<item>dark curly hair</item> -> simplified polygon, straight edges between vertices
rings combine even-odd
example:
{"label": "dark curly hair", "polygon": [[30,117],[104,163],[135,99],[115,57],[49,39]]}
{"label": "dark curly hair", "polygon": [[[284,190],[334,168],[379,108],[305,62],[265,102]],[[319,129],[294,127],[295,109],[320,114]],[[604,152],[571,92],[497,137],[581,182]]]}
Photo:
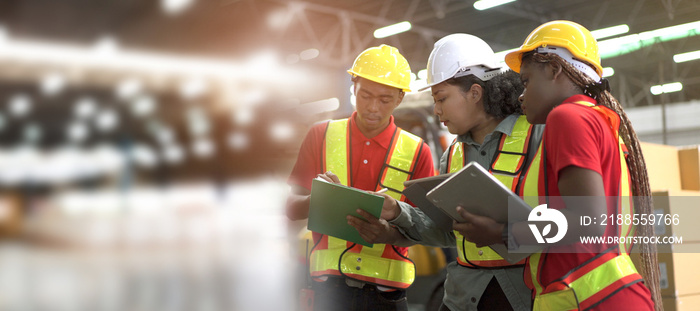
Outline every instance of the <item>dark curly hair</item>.
{"label": "dark curly hair", "polygon": [[477,84],[481,86],[484,91],[482,98],[484,109],[487,114],[499,119],[505,118],[507,116],[514,113],[523,113],[518,99],[524,88],[520,80],[519,74],[511,70],[508,70],[487,81],[482,80],[473,75],[469,75],[450,79],[446,81],[449,84],[459,86],[463,92],[467,92],[473,84]]}

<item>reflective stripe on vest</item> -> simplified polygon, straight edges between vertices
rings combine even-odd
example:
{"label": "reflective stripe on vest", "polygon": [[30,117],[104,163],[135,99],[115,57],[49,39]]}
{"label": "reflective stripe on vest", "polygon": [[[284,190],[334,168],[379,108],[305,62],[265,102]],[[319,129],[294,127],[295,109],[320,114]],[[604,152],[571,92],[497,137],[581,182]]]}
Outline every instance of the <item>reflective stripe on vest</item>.
{"label": "reflective stripe on vest", "polygon": [[[394,288],[406,288],[412,284],[415,278],[415,266],[407,257],[407,251],[401,252],[391,245],[375,244],[371,247],[367,247],[336,238],[323,235],[321,239],[313,248],[310,258],[310,270],[312,278],[327,275],[344,276],[363,281]],[[376,190],[383,186],[399,192],[389,191],[388,195],[400,200],[404,182],[412,176],[422,144],[422,140],[414,135],[397,128],[385,161]],[[331,171],[336,174],[343,185],[351,185],[351,168],[349,152],[350,137],[348,119],[329,121],[325,136],[323,156],[324,165],[323,171]]]}
{"label": "reflective stripe on vest", "polygon": [[[583,265],[568,272],[563,279],[555,281],[545,287],[539,281],[545,256],[540,252],[535,253],[530,256],[527,262],[530,279],[525,281],[535,290],[535,299],[533,303],[533,310],[584,310],[593,307],[618,291],[642,280],[641,276],[637,272],[628,254],[631,249],[631,244],[620,244],[598,255]],[[612,132],[618,139],[618,146],[621,172],[619,190],[620,194],[617,201],[618,213],[624,215],[633,214],[632,194],[630,186],[630,177],[624,151],[626,147],[619,135],[619,116],[611,110],[602,106],[596,106],[588,101],[575,102],[593,109],[600,114],[609,126]],[[523,181],[522,192],[538,189],[540,193],[545,193],[546,177],[540,179],[541,165],[547,165],[541,161],[542,152],[546,152],[541,144]],[[621,236],[628,237],[635,234],[635,226],[619,226],[617,233]],[[529,200],[537,200],[533,195]]]}
{"label": "reflective stripe on vest", "polygon": [[[637,272],[628,254],[618,255],[613,247],[607,252],[600,254],[586,265],[569,273],[566,277],[558,281],[553,282],[543,290],[539,289],[540,293],[536,295],[533,305],[533,310],[584,310],[589,309],[621,289],[642,281],[642,277]],[[541,253],[531,255],[531,260],[539,261]]]}
{"label": "reflective stripe on vest", "polygon": [[[502,183],[513,190],[517,189],[527,154],[532,128],[524,115],[518,118],[513,128],[511,135],[502,135],[497,152],[490,166],[490,172]],[[461,265],[469,267],[504,267],[524,264],[525,260],[512,264],[505,260],[489,247],[478,248],[475,244],[466,240],[459,232],[454,230],[458,252],[457,262]],[[449,172],[458,172],[466,163],[465,145],[455,141],[450,148],[447,166]],[[536,195],[536,190],[532,195]]]}

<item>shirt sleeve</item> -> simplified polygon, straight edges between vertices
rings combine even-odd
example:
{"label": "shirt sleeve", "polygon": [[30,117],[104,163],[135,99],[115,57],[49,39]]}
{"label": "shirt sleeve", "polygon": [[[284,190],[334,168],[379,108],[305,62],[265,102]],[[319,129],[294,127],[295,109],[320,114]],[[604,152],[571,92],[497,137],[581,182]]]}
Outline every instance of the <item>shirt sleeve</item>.
{"label": "shirt sleeve", "polygon": [[[397,227],[400,233],[411,241],[425,245],[439,247],[454,247],[456,239],[452,232],[446,232],[436,226],[434,221],[419,209],[414,207],[407,203],[403,202],[398,202],[401,210],[400,214],[393,220],[388,222]],[[423,152],[429,154],[430,169],[434,171],[432,159],[432,155],[425,144]],[[424,177],[433,176],[432,174]]]}
{"label": "shirt sleeve", "polygon": [[401,211],[398,217],[388,222],[395,226],[403,236],[412,241],[424,245],[438,247],[455,247],[456,239],[453,233],[444,231],[438,228],[436,224],[426,215],[419,209],[414,207],[407,203],[403,202],[398,202]]}
{"label": "shirt sleeve", "polygon": [[288,179],[288,184],[300,186],[310,190],[311,188],[312,181],[318,174],[322,173],[322,155],[323,141],[328,122],[324,122],[313,126],[307,134],[301,145],[296,162]]}
{"label": "shirt sleeve", "polygon": [[602,175],[601,140],[604,128],[600,119],[593,110],[587,107],[575,104],[563,104],[554,108],[548,116],[544,133],[544,140],[548,164],[553,170],[554,175],[558,178],[560,171],[569,166],[574,166],[595,171]]}

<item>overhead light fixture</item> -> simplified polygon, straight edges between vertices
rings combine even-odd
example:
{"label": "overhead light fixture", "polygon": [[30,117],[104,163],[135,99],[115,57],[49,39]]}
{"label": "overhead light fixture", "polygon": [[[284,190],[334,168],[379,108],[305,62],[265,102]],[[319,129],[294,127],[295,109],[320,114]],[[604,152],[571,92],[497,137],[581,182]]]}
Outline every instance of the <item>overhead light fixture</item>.
{"label": "overhead light fixture", "polygon": [[474,8],[478,10],[484,10],[498,6],[512,2],[516,1],[514,0],[479,0],[474,3]]}
{"label": "overhead light fixture", "polygon": [[171,15],[176,15],[186,10],[193,4],[194,0],[161,0],[161,6],[162,10]]}
{"label": "overhead light fixture", "polygon": [[608,77],[613,76],[615,72],[613,68],[611,67],[604,67],[602,77],[604,78]]}
{"label": "overhead light fixture", "polygon": [[293,137],[295,133],[294,127],[290,124],[286,122],[276,122],[271,126],[269,134],[275,140],[280,142],[287,141]]}
{"label": "overhead light fixture", "polygon": [[673,58],[674,62],[679,63],[695,60],[700,59],[700,49],[696,51],[683,53],[674,55]]}
{"label": "overhead light fixture", "polygon": [[302,104],[297,107],[297,112],[301,115],[312,115],[327,112],[335,111],[340,107],[340,103],[338,98],[328,98],[330,99],[325,99],[313,102]]}
{"label": "overhead light fixture", "polygon": [[305,51],[300,52],[299,57],[300,55],[301,60],[309,60],[318,57],[320,53],[318,49],[310,48],[312,49],[303,50]]}
{"label": "overhead light fixture", "polygon": [[418,90],[427,86],[427,80],[416,80],[410,83],[410,87],[413,92],[418,92]]}
{"label": "overhead light fixture", "polygon": [[239,132],[235,132],[231,134],[230,133],[228,140],[229,146],[234,150],[244,150],[248,148],[250,142],[248,137],[246,134]]}
{"label": "overhead light fixture", "polygon": [[680,91],[684,88],[681,82],[672,82],[674,83],[669,83],[661,85],[655,85],[650,88],[651,93],[654,95],[659,95],[664,93],[668,93]]}
{"label": "overhead light fixture", "polygon": [[378,29],[374,31],[374,37],[378,39],[387,37],[401,33],[405,32],[411,29],[411,23],[407,21],[402,22],[398,23],[384,27]]}
{"label": "overhead light fixture", "polygon": [[203,137],[195,140],[192,144],[192,150],[195,156],[199,158],[208,158],[212,156],[216,151],[216,147],[212,141],[207,138]]}
{"label": "overhead light fixture", "polygon": [[81,119],[86,119],[92,117],[96,113],[97,107],[97,103],[93,98],[85,96],[81,98],[75,103],[74,108],[74,112],[77,117]]}
{"label": "overhead light fixture", "polygon": [[103,132],[107,132],[112,130],[116,128],[119,124],[119,115],[113,109],[106,108],[98,113],[95,120],[96,126],[99,130]]}
{"label": "overhead light fixture", "polygon": [[56,95],[64,89],[66,85],[66,78],[62,74],[55,72],[46,75],[42,78],[40,87],[43,94],[50,96]]}
{"label": "overhead light fixture", "polygon": [[691,37],[700,34],[700,21],[692,22],[658,29],[606,40],[599,42],[599,48],[601,59],[619,56],[630,53],[645,47],[662,42]]}
{"label": "overhead light fixture", "polygon": [[619,25],[591,31],[591,33],[596,39],[600,39],[614,36],[622,34],[629,32],[629,26],[625,24],[620,24],[622,25]]}
{"label": "overhead light fixture", "polygon": [[32,99],[28,95],[22,94],[17,94],[12,96],[9,100],[9,111],[13,116],[18,117],[23,117],[30,113],[32,109]]}
{"label": "overhead light fixture", "polygon": [[417,78],[421,80],[426,80],[427,78],[427,73],[428,75],[427,69],[421,69],[423,70],[419,70],[417,74]]}

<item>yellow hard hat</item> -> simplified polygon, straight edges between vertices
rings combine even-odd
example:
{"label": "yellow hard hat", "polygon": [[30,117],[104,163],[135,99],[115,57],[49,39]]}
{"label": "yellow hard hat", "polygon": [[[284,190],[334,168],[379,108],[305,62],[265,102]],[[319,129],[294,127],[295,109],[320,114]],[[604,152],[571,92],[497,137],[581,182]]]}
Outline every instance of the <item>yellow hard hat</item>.
{"label": "yellow hard hat", "polygon": [[547,51],[540,51],[539,48],[556,47],[564,48],[570,52],[575,60],[582,61],[594,67],[598,76],[602,76],[602,69],[599,51],[597,42],[589,30],[577,23],[569,21],[559,20],[545,23],[533,30],[525,40],[522,46],[516,51],[507,54],[505,58],[506,63],[513,71],[520,72],[522,57],[524,53],[538,49],[538,53]]}
{"label": "yellow hard hat", "polygon": [[400,54],[397,48],[383,44],[378,47],[371,47],[362,52],[355,60],[352,67],[347,72],[354,76],[358,76],[375,82],[397,88],[407,92],[410,91],[411,74],[411,70],[407,60]]}

